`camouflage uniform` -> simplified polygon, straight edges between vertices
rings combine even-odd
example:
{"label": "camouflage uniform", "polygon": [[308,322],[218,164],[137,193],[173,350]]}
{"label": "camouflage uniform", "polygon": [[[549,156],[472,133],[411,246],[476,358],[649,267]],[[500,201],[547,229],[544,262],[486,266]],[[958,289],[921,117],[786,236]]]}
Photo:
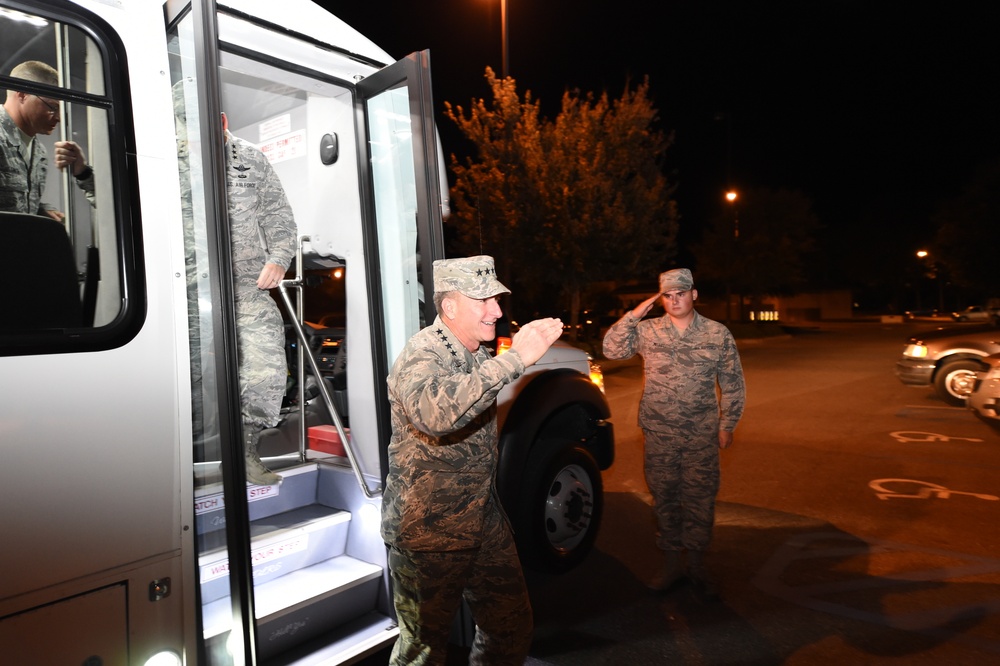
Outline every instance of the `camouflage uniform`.
{"label": "camouflage uniform", "polygon": [[296,228],[292,211],[278,177],[264,154],[257,147],[227,132],[226,153],[227,160],[226,179],[236,305],[241,405],[244,424],[257,430],[277,425],[287,377],[284,327],[281,314],[269,292],[257,287],[257,279],[266,262],[275,264],[287,270],[295,254]]}
{"label": "camouflage uniform", "polygon": [[[18,212],[45,215],[47,210],[56,210],[56,207],[42,202],[48,168],[47,150],[41,141],[35,136],[33,151],[30,156],[31,164],[26,163],[28,159],[21,154],[22,139],[21,132],[4,108],[0,105],[0,211]],[[84,192],[90,202],[94,204],[94,178],[92,170],[86,178],[76,179],[77,184]]]}
{"label": "camouflage uniform", "polygon": [[[495,399],[502,388],[523,374],[525,367],[516,350],[493,358],[484,346],[470,353],[438,316],[432,325],[413,335],[397,359],[387,380],[391,407],[392,433],[388,452],[389,466],[383,502],[381,535],[390,548],[389,561],[400,633],[391,658],[391,664],[444,664],[449,631],[463,596],[468,603],[478,626],[470,663],[523,665],[531,641],[532,613],[511,530],[494,488],[498,451]],[[435,262],[435,291],[448,291],[438,271],[439,262]]]}
{"label": "camouflage uniform", "polygon": [[[742,414],[745,400],[745,386],[739,355],[731,332],[722,324],[696,313],[684,332],[677,331],[668,315],[640,322],[630,311],[610,328],[602,344],[605,356],[612,359],[626,359],[637,353],[643,356],[645,384],[640,404],[638,421],[645,434],[645,478],[654,499],[658,523],[658,547],[666,551],[705,551],[711,539],[716,495],[719,487],[719,430],[733,431]],[[721,404],[716,392],[717,383],[721,391]]]}
{"label": "camouflage uniform", "polygon": [[[273,263],[287,270],[295,253],[297,231],[292,211],[278,177],[264,154],[251,144],[225,131],[226,178],[235,298],[241,410],[246,451],[256,457],[256,443],[261,430],[278,423],[287,377],[284,327],[280,311],[268,292],[258,288],[256,282],[265,263]],[[201,206],[191,193],[204,191],[200,168],[191,169],[188,139],[189,127],[197,131],[197,118],[188,119],[188,103],[196,112],[194,79],[184,78],[173,87],[185,246],[191,352],[193,428],[197,444],[215,434],[218,428],[215,416],[201,396],[204,356],[211,353],[210,340],[202,340],[201,310],[198,293],[208,290],[207,281],[201,276],[208,261],[208,242],[202,227],[196,224],[195,208]]]}

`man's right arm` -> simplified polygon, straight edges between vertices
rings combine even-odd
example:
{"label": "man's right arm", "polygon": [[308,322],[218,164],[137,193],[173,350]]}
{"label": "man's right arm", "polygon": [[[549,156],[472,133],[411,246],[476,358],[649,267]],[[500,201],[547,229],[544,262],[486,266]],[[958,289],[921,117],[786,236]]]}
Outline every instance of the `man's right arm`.
{"label": "man's right arm", "polygon": [[491,406],[504,386],[522,375],[525,367],[518,352],[504,354],[484,361],[469,372],[455,369],[451,361],[428,349],[411,350],[405,361],[398,362],[388,378],[390,391],[394,394],[413,426],[433,437],[442,437],[463,428]]}
{"label": "man's right arm", "polygon": [[608,329],[603,341],[603,353],[606,358],[613,359],[627,359],[638,353],[639,339],[637,328],[642,319],[653,307],[660,295],[658,292],[630,310],[617,322]]}

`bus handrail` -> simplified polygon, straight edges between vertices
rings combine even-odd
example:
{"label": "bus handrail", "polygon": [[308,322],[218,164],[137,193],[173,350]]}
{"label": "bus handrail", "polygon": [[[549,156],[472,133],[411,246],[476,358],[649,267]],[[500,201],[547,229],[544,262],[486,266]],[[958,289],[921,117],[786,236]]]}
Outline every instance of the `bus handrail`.
{"label": "bus handrail", "polygon": [[301,290],[303,282],[302,267],[302,243],[309,240],[309,236],[304,236],[299,239],[296,263],[296,277],[292,279],[284,279],[279,282],[278,289],[285,306],[299,342],[298,384],[300,392],[299,406],[301,411],[299,440],[300,452],[300,461],[305,459],[305,430],[306,426],[304,393],[305,379],[305,369],[301,362],[303,354],[308,361],[318,385],[325,406],[331,417],[353,472],[359,485],[367,498],[371,499],[381,496],[383,489],[377,488],[373,491],[368,485],[350,440],[347,435],[326,383],[320,372],[316,359],[306,337],[301,321],[302,317],[301,309],[293,308],[288,292],[289,287],[299,289],[299,301],[301,305],[302,295]]}

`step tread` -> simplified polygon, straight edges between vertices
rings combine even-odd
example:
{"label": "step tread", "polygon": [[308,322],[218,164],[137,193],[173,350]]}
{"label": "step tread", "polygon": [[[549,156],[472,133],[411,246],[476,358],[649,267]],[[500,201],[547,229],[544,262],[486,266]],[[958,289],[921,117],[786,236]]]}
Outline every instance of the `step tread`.
{"label": "step tread", "polygon": [[[250,524],[251,536],[251,549],[257,549],[271,542],[283,540],[296,533],[309,532],[330,528],[341,523],[348,523],[351,519],[350,512],[317,504],[312,504],[254,521]],[[200,535],[202,551],[199,556],[199,566],[205,566],[228,557],[225,541],[226,533],[222,530]]]}
{"label": "step tread", "polygon": [[[287,574],[275,580],[255,586],[254,593],[256,616],[259,622],[299,605],[311,602],[378,577],[382,575],[381,567],[346,555],[342,555]],[[232,619],[232,614],[229,596],[204,605],[203,612],[206,639],[227,630]]]}
{"label": "step tread", "polygon": [[370,612],[315,639],[282,654],[280,660],[281,666],[315,666],[333,664],[352,663],[356,660],[386,647],[396,640],[399,633],[398,625],[393,619],[377,611]]}

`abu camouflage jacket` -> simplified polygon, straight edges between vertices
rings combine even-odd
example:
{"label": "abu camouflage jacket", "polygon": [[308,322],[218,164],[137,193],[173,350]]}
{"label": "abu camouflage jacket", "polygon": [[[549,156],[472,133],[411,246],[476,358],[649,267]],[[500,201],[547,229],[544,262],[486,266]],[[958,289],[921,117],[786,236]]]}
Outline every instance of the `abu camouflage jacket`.
{"label": "abu camouflage jacket", "polygon": [[669,316],[640,321],[629,312],[608,330],[603,342],[603,354],[610,359],[626,359],[638,353],[643,357],[645,382],[639,409],[638,423],[643,429],[661,432],[684,431],[692,435],[700,433],[710,437],[720,430],[733,431],[743,413],[745,401],[745,381],[735,341],[727,326],[696,313],[685,331],[681,332],[673,326]]}
{"label": "abu camouflage jacket", "polygon": [[382,507],[382,536],[386,543],[403,549],[444,551],[479,548],[485,517],[492,512],[502,512],[494,487],[498,453],[498,443],[495,400],[503,387],[523,374],[525,365],[515,350],[493,358],[484,346],[471,354],[438,317],[433,324],[414,335],[400,353],[387,379],[391,410],[392,434],[388,451],[389,467]]}

